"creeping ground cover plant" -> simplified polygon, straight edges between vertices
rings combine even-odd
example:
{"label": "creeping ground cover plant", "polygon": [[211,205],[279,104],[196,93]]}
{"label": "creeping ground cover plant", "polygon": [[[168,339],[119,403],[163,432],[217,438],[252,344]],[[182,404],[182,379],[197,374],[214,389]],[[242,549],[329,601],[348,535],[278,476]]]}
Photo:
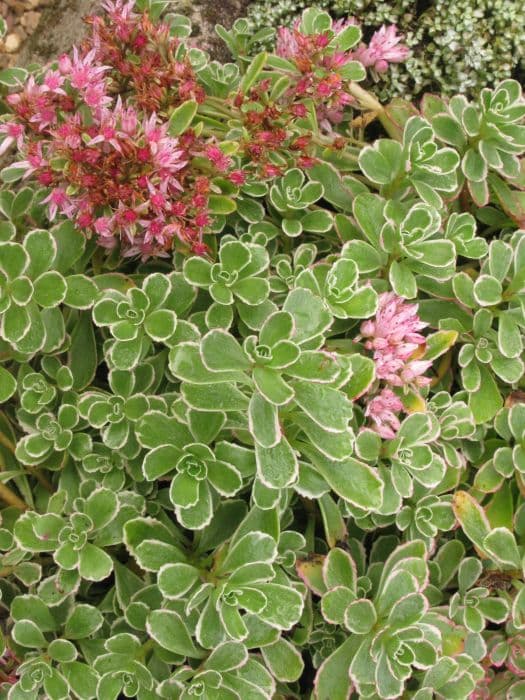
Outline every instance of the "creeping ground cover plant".
{"label": "creeping ground cover plant", "polygon": [[[525,393],[523,351],[525,315],[525,103],[519,83],[509,80],[484,88],[476,99],[427,94],[421,102],[382,104],[361,86],[372,66],[357,25],[308,8],[295,28],[281,32],[277,53],[257,53],[253,48],[270,37],[271,29],[252,34],[245,19],[218,30],[233,58],[221,65],[193,44],[190,23],[162,0],[108,1],[89,19],[86,41],[44,67],[2,71],[0,231],[0,595],[1,625],[0,697],[9,700],[157,700],[328,700],[410,698],[417,700],[516,700],[525,697]],[[404,59],[402,36],[385,29],[383,61]]]}

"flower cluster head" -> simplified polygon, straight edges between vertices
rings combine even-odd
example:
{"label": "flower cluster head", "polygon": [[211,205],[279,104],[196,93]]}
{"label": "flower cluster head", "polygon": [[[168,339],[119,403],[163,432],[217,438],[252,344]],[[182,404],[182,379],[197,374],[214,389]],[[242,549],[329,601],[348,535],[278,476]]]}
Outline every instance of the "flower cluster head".
{"label": "flower cluster head", "polygon": [[180,40],[170,35],[168,26],[150,23],[147,15],[133,12],[134,2],[105,2],[106,16],[88,18],[93,34],[80,48],[75,47],[71,55],[64,55],[37,80],[31,75],[22,90],[6,97],[15,117],[0,128],[6,136],[0,148],[4,151],[15,142],[24,159],[15,164],[51,191],[44,201],[49,206],[49,219],[65,215],[106,248],[114,247],[120,239],[126,254],[161,255],[171,247],[174,237],[195,253],[203,250],[202,236],[210,218],[207,212],[210,185],[207,175],[188,168],[190,159],[205,147],[190,129],[178,138],[169,134],[169,123],[164,114],[187,100],[203,101],[204,92],[197,83],[188,59],[174,56]]}
{"label": "flower cluster head", "polygon": [[365,411],[365,415],[370,418],[377,433],[382,437],[386,439],[393,439],[400,426],[400,421],[397,414],[403,410],[403,405],[399,397],[390,389],[385,386],[382,391],[368,402]]}
{"label": "flower cluster head", "polygon": [[387,70],[389,63],[403,62],[409,54],[408,48],[402,44],[402,37],[398,35],[396,26],[383,26],[374,34],[368,46],[362,43],[356,50],[341,50],[337,45],[333,46],[333,37],[339,35],[347,28],[358,24],[354,17],[333,22],[330,31],[308,33],[302,32],[301,20],[297,21],[292,28],[280,27],[277,34],[276,53],[295,64],[302,76],[293,87],[293,95],[312,98],[316,104],[321,123],[326,128],[331,124],[338,124],[342,121],[345,107],[353,103],[354,99],[348,91],[348,78],[356,79],[349,64],[357,61],[363,66],[382,73]]}
{"label": "flower cluster head", "polygon": [[366,67],[372,68],[378,73],[385,73],[388,69],[390,63],[400,63],[404,61],[408,58],[410,51],[408,47],[402,43],[403,37],[397,34],[397,29],[396,25],[382,25],[373,35],[368,45],[362,44],[354,53],[354,58],[358,60]]}
{"label": "flower cluster head", "polygon": [[334,33],[340,31],[353,22],[351,20],[345,24],[335,23],[331,31],[307,34],[301,31],[301,24],[298,20],[292,29],[281,27],[278,31],[276,54],[293,62],[301,75],[291,90],[294,96],[303,99],[307,97],[313,99],[326,115],[331,118],[332,123],[339,123],[342,119],[343,109],[354,100],[347,90],[347,81],[341,71],[344,66],[355,59],[350,51],[327,50]]}
{"label": "flower cluster head", "polygon": [[364,321],[361,325],[361,337],[365,339],[365,347],[373,353],[376,377],[386,385],[379,395],[369,401],[365,414],[370,417],[379,433],[384,437],[389,438],[393,437],[399,426],[399,421],[395,414],[403,409],[403,404],[390,387],[404,388],[411,387],[417,389],[428,385],[432,379],[423,375],[431,365],[431,361],[417,359],[413,356],[425,345],[425,337],[419,332],[428,325],[419,319],[417,305],[407,303],[393,292],[385,292],[379,296],[379,305],[375,318]]}

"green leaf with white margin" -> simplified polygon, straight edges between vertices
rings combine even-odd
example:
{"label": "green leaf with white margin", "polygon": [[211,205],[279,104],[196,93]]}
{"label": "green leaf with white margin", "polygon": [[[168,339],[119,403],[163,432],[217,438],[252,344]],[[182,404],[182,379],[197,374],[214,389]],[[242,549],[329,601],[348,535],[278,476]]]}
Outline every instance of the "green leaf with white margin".
{"label": "green leaf with white margin", "polygon": [[323,351],[308,351],[304,350],[294,364],[287,366],[285,370],[287,375],[299,379],[304,379],[310,382],[321,383],[331,383],[337,378],[341,371],[341,367],[337,359],[333,354]]}
{"label": "green leaf with white margin", "polygon": [[176,313],[168,309],[157,309],[148,315],[144,323],[144,330],[152,340],[159,342],[165,341],[172,336],[175,331],[177,324],[177,318]]}
{"label": "green leaf with white margin", "polygon": [[183,656],[195,659],[199,659],[206,656],[206,652],[197,648],[194,644],[190,634],[182,617],[176,611],[159,609],[151,612],[147,619],[146,626],[148,634],[163,648],[175,654],[179,654]]}
{"label": "green leaf with white margin", "polygon": [[199,570],[191,565],[183,563],[174,563],[162,566],[158,573],[157,584],[162,595],[168,599],[178,599],[183,598],[200,578]]}
{"label": "green leaf with white margin", "polygon": [[349,553],[338,547],[334,547],[328,553],[323,563],[323,580],[329,590],[338,586],[344,586],[356,594],[357,578],[357,570],[355,562]]}
{"label": "green leaf with white margin", "polygon": [[479,550],[483,551],[484,543],[485,539],[490,532],[490,524],[484,510],[475,498],[465,491],[458,491],[454,494],[452,504],[455,515],[467,537],[470,539]]}
{"label": "green leaf with white margin", "polygon": [[256,531],[248,533],[233,543],[230,548],[224,560],[218,565],[217,569],[222,573],[235,572],[245,565],[256,563],[265,563],[270,564],[274,562],[277,556],[277,546],[273,537],[266,533]]}
{"label": "green leaf with white margin", "polygon": [[519,629],[525,629],[525,587],[522,587],[514,599],[512,606],[512,623]]}
{"label": "green leaf with white margin", "polygon": [[338,462],[327,459],[316,450],[304,447],[303,451],[309,456],[315,468],[339,496],[350,503],[364,509],[378,510],[382,506],[384,485],[377,470],[360,461],[350,457]]}
{"label": "green leaf with white margin", "polygon": [[34,291],[33,298],[39,305],[45,308],[49,308],[57,306],[64,300],[67,290],[66,283],[61,274],[55,271],[51,270],[40,275],[34,282]]}
{"label": "green leaf with white margin", "polygon": [[20,620],[14,624],[11,634],[14,641],[22,647],[41,649],[47,647],[48,643],[38,626],[32,620]]}
{"label": "green leaf with white margin", "polygon": [[316,700],[348,700],[353,686],[348,670],[352,661],[362,640],[357,636],[351,635],[326,659],[324,660],[317,673],[314,683],[314,696]]}
{"label": "green leaf with white margin", "polygon": [[372,601],[365,599],[359,599],[350,603],[344,613],[344,624],[352,633],[360,635],[366,634],[372,630],[377,621],[377,615]]}
{"label": "green leaf with white margin", "polygon": [[17,386],[17,382],[14,376],[7,370],[4,367],[0,366],[0,403],[4,403],[15,393]]}
{"label": "green leaf with white margin", "polygon": [[91,581],[102,581],[110,575],[113,569],[113,560],[104,550],[88,542],[84,547],[80,553],[79,572],[82,578]]}
{"label": "green leaf with white margin", "polygon": [[293,386],[295,393],[294,400],[312,420],[325,430],[332,432],[342,432],[347,429],[349,420],[353,414],[352,404],[344,393],[331,387],[321,384],[300,381],[296,381]]}
{"label": "green leaf with white margin", "polygon": [[362,36],[361,28],[357,25],[350,25],[346,27],[335,36],[331,43],[337,47],[339,51],[345,52],[352,48],[358,43]]}
{"label": "green leaf with white margin", "polygon": [[86,604],[77,604],[72,610],[66,621],[63,635],[69,639],[83,639],[88,637],[95,633],[102,625],[104,621],[103,615],[96,607]]}
{"label": "green leaf with white margin", "polygon": [[241,643],[228,640],[222,643],[215,648],[205,662],[203,667],[208,670],[213,670],[222,673],[237,669],[245,665],[248,660],[248,655],[246,647]]}
{"label": "green leaf with white margin", "polygon": [[119,505],[117,497],[115,493],[109,489],[101,487],[92,492],[86,500],[83,511],[93,522],[93,529],[97,530],[102,528],[109,524],[117,514]]}
{"label": "green leaf with white margin", "polygon": [[294,320],[295,329],[292,339],[294,342],[301,343],[305,342],[325,332],[332,324],[333,318],[325,304],[321,298],[308,289],[304,288],[296,288],[289,293],[283,305],[283,310],[289,312],[292,316]]}
{"label": "green leaf with white margin", "polygon": [[520,330],[517,323],[510,313],[503,313],[499,314],[498,323],[498,348],[503,355],[508,358],[516,358],[520,356],[523,350],[523,344]]}
{"label": "green leaf with white margin", "polygon": [[300,677],[304,669],[304,661],[298,649],[286,639],[281,638],[273,644],[262,647],[261,652],[267,667],[278,681],[285,682],[296,682]]}
{"label": "green leaf with white margin", "polygon": [[378,139],[373,145],[367,146],[360,151],[359,158],[359,166],[363,172],[370,181],[381,185],[385,185],[391,182],[399,170],[400,164],[402,160],[402,146],[398,142],[388,139]]}
{"label": "green leaf with white margin", "polygon": [[415,277],[411,270],[404,264],[394,260],[390,266],[389,275],[389,280],[395,293],[399,296],[408,299],[412,299],[416,297],[417,293],[417,285]]}
{"label": "green leaf with white margin", "polygon": [[64,299],[64,303],[68,306],[78,309],[90,309],[98,295],[98,290],[94,282],[86,276],[81,274],[75,275],[71,275],[66,278],[66,293]]}
{"label": "green leaf with white margin", "polygon": [[273,627],[280,629],[289,630],[299,621],[303,608],[304,602],[300,592],[288,586],[271,582],[269,583],[254,584],[252,588],[261,592],[266,598],[266,605],[258,614],[261,619],[269,624]]}
{"label": "green leaf with white margin", "polygon": [[259,393],[254,393],[250,400],[248,412],[249,427],[250,432],[257,443],[263,447],[270,448],[278,444],[282,435],[279,422],[278,408]]}
{"label": "green leaf with white margin", "polygon": [[284,380],[279,372],[268,367],[255,367],[252,374],[254,382],[258,390],[265,398],[269,402],[279,406],[285,405],[293,398],[294,394],[293,390]]}
{"label": "green leaf with white margin", "polygon": [[206,481],[198,482],[198,499],[195,504],[185,508],[176,506],[174,488],[175,481],[173,479],[170,490],[170,498],[174,505],[177,518],[183,527],[193,530],[200,530],[207,526],[213,517],[213,504],[210,487]]}
{"label": "green leaf with white margin", "polygon": [[219,372],[210,370],[204,365],[199,344],[192,342],[183,342],[172,348],[169,353],[169,363],[170,371],[178,378],[185,382],[193,384],[200,384],[207,385],[211,383],[231,382],[242,381],[246,378],[240,371],[229,371]]}
{"label": "green leaf with white margin", "polygon": [[514,535],[510,530],[504,527],[499,527],[492,530],[483,540],[483,548],[490,556],[494,560],[501,565],[515,569],[521,569],[521,559]]}
{"label": "green leaf with white margin", "polygon": [[493,375],[488,367],[484,364],[478,363],[480,378],[479,388],[469,394],[469,406],[473,414],[476,423],[481,424],[491,420],[503,405],[503,400]]}
{"label": "green leaf with white margin", "polygon": [[211,371],[241,371],[250,368],[250,363],[244,351],[238,341],[229,332],[219,329],[213,329],[206,334],[202,339],[201,344],[201,353],[203,362],[207,369]]}
{"label": "green leaf with white margin", "polygon": [[283,436],[278,444],[270,448],[266,448],[256,444],[256,454],[257,472],[259,477],[264,484],[272,488],[284,488],[291,485],[297,480],[299,467],[296,454],[284,436]]}
{"label": "green leaf with white margin", "polygon": [[191,384],[184,382],[181,386],[181,393],[186,403],[192,408],[203,411],[240,411],[244,412],[248,409],[249,401],[246,395],[241,392],[234,384],[226,383],[214,384],[210,386]]}
{"label": "green leaf with white margin", "polygon": [[262,71],[263,70],[268,58],[268,54],[265,52],[260,52],[253,58],[242,79],[240,85],[240,90],[246,94],[254,84]]}
{"label": "green leaf with white margin", "polygon": [[172,136],[179,136],[187,130],[191,124],[197,112],[198,104],[195,100],[189,100],[184,102],[174,109],[170,116],[168,124],[168,133]]}

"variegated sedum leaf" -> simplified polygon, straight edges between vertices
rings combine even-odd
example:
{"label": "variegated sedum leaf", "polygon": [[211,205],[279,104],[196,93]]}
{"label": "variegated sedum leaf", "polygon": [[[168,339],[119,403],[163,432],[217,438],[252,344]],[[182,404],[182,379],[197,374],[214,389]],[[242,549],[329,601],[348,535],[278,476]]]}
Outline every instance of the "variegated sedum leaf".
{"label": "variegated sedum leaf", "polygon": [[351,698],[467,700],[523,698],[525,681],[525,400],[524,367],[525,295],[524,102],[518,82],[486,88],[476,101],[430,96],[417,106],[383,107],[357,84],[365,75],[359,29],[311,8],[278,53],[245,58],[266,33],[251,35],[245,20],[218,30],[237,62],[222,65],[185,41],[192,28],[162,0],[107,3],[105,16],[93,20],[93,51],[61,57],[55,68],[0,75],[9,92],[0,129],[3,152],[17,145],[22,157],[2,171],[7,187],[0,191],[0,592],[4,620],[0,666],[0,699],[276,700],[347,700]]}

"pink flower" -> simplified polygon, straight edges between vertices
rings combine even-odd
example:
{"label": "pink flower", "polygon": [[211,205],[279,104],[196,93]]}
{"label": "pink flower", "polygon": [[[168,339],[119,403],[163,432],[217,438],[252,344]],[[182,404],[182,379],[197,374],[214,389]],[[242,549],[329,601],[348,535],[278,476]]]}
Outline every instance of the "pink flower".
{"label": "pink flower", "polygon": [[403,410],[403,405],[400,399],[388,388],[384,388],[381,393],[374,397],[368,404],[364,413],[372,420],[374,430],[382,437],[386,439],[393,439],[400,426],[400,421],[396,414]]}
{"label": "pink flower", "polygon": [[[168,137],[160,141],[153,156],[153,161],[156,167],[163,171],[173,173],[181,169],[185,166],[187,161],[183,160],[184,151],[178,148],[178,141],[174,138]],[[173,179],[169,183],[180,190],[180,184]]]}
{"label": "pink flower", "polygon": [[427,386],[432,380],[424,375],[433,362],[414,358],[414,352],[425,343],[425,337],[419,332],[427,325],[420,320],[417,313],[418,307],[414,304],[409,304],[392,292],[380,294],[378,308],[375,318],[364,321],[361,325],[361,337],[366,339],[365,347],[373,352],[376,378],[387,385],[380,394],[370,401],[366,409],[366,415],[370,417],[375,424],[375,428],[382,437],[393,438],[399,426],[399,421],[394,412],[402,410],[402,404],[389,387],[407,388],[411,387],[416,389]]}
{"label": "pink flower", "polygon": [[215,168],[221,172],[225,172],[229,168],[231,164],[231,159],[224,155],[218,146],[209,146],[205,152],[207,157],[211,161]]}
{"label": "pink flower", "polygon": [[425,342],[425,337],[418,332],[427,325],[420,320],[417,313],[418,307],[414,304],[409,304],[392,292],[387,292],[380,295],[378,310],[374,319],[365,321],[361,327],[361,335],[370,339],[364,345],[369,349],[382,349],[388,346],[401,346],[400,351],[404,351],[407,343],[411,346],[410,354],[417,346]]}
{"label": "pink flower", "polygon": [[114,112],[115,115],[120,121],[121,128],[123,132],[129,135],[135,134],[139,123],[139,118],[136,109],[132,106],[128,106],[124,107],[120,95],[119,95],[116,102]]}
{"label": "pink flower", "polygon": [[45,204],[49,204],[49,218],[52,222],[56,216],[58,212],[67,216],[70,218],[74,210],[74,206],[70,198],[66,193],[65,189],[60,187],[52,190],[50,194],[41,202]]}
{"label": "pink flower", "polygon": [[52,92],[56,94],[66,95],[66,92],[61,88],[65,80],[64,76],[58,71],[49,70],[45,74],[42,87],[43,91],[47,91]]}
{"label": "pink flower", "polygon": [[4,139],[0,145],[0,156],[15,142],[20,151],[24,142],[24,126],[13,121],[0,124],[0,134],[5,134]]}
{"label": "pink flower", "polygon": [[293,30],[286,27],[280,27],[277,33],[276,54],[284,58],[294,58],[299,52],[299,45],[297,39],[297,28],[299,23],[297,21]]}
{"label": "pink flower", "polygon": [[71,59],[68,54],[64,53],[59,57],[58,62],[58,67],[60,72],[64,75],[69,74],[72,68],[72,63]]}
{"label": "pink flower", "polygon": [[98,82],[100,78],[109,68],[108,66],[95,65],[96,58],[96,54],[95,50],[89,51],[85,56],[81,57],[77,47],[73,48],[73,59],[69,65],[63,61],[63,66],[69,68],[68,75],[72,87],[79,90],[83,90],[88,88],[94,83]]}
{"label": "pink flower", "polygon": [[142,126],[145,138],[147,143],[150,147],[152,153],[154,153],[159,142],[165,135],[167,130],[158,125],[157,124],[157,115],[154,113],[143,121]]}
{"label": "pink flower", "polygon": [[90,107],[95,110],[100,109],[111,102],[111,98],[106,93],[106,88],[104,82],[94,82],[88,86],[84,91],[84,102]]}
{"label": "pink flower", "polygon": [[113,225],[112,218],[108,216],[102,216],[97,218],[94,222],[93,227],[95,231],[100,237],[105,238],[109,238],[113,236]]}
{"label": "pink flower", "polygon": [[243,170],[239,169],[231,172],[228,177],[231,182],[237,186],[242,186],[246,180],[246,176]]}
{"label": "pink flower", "polygon": [[139,16],[133,12],[135,4],[134,0],[108,0],[102,3],[102,7],[106,12],[114,25],[117,36],[124,41],[128,40],[134,28],[134,22]]}
{"label": "pink flower", "polygon": [[401,43],[403,37],[397,34],[397,27],[393,25],[388,26],[384,25],[373,34],[368,46],[362,44],[357,50],[353,52],[353,57],[367,67],[373,68],[376,72],[380,73],[385,72],[388,68],[389,63],[398,63],[404,61],[409,56],[409,51],[408,47]]}

